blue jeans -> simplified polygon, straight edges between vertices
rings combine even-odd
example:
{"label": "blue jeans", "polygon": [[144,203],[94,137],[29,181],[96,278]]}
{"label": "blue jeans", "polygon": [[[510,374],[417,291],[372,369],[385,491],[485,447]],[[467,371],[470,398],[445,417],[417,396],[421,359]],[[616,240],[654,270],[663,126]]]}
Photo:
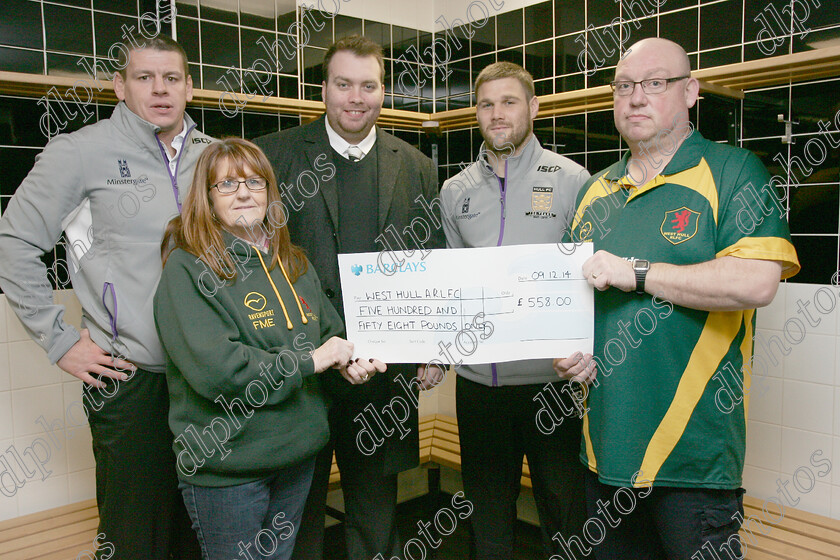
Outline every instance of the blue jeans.
{"label": "blue jeans", "polygon": [[180,488],[205,560],[227,560],[244,557],[256,560],[286,560],[291,558],[295,539],[312,479],[315,460],[313,456],[298,464],[279,470],[273,475],[254,482],[228,487],[203,487],[181,482]]}

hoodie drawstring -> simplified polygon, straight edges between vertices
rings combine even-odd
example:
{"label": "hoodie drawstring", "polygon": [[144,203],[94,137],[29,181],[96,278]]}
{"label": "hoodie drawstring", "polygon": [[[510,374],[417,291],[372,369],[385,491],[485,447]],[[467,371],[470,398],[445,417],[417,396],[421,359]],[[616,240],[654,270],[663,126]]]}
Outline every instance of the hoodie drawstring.
{"label": "hoodie drawstring", "polygon": [[[261,253],[258,249],[254,249],[258,257],[275,294],[280,304],[287,322],[287,326],[288,330],[292,330],[293,326],[284,302],[277,289],[277,288],[270,275],[263,259]],[[303,324],[309,323],[303,311],[297,294],[282,264],[281,260],[278,255],[278,263],[289,286],[297,302]]]}

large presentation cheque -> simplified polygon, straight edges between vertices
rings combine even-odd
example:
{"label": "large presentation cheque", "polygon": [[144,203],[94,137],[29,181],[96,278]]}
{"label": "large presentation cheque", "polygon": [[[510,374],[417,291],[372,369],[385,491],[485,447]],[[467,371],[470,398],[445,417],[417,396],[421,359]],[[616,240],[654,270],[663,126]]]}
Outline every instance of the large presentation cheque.
{"label": "large presentation cheque", "polygon": [[339,254],[339,261],[348,339],[354,343],[356,356],[377,358],[390,363],[426,363],[436,359],[448,364],[460,362],[470,364],[538,358],[564,357],[576,351],[592,352],[594,319],[593,291],[581,274],[582,263],[592,254],[592,243],[577,246],[550,244],[464,249],[436,249],[426,253],[415,250],[410,258],[400,252]]}

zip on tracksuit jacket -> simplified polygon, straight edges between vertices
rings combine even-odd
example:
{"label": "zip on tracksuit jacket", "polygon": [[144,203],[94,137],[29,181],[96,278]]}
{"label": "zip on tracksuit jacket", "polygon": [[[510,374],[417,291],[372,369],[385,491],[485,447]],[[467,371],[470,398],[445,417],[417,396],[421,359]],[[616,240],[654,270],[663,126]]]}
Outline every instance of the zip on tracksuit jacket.
{"label": "zip on tracksuit jacket", "polygon": [[200,258],[176,248],[167,260],[154,301],[155,320],[166,355],[166,372],[170,398],[169,424],[174,435],[179,479],[198,486],[228,486],[251,482],[315,455],[327,442],[329,435],[326,407],[310,353],[330,337],[343,335],[343,324],[322,289],[314,268],[308,263],[308,271],[291,285],[279,263],[269,272],[270,258],[237,237],[224,233],[225,244],[237,264],[237,277],[232,284],[224,284]]}
{"label": "zip on tracksuit jacket", "polygon": [[140,118],[120,102],[110,117],[69,134],[58,135],[49,142],[12,199],[0,223],[0,286],[26,328],[54,364],[81,338],[77,330],[63,320],[64,306],[53,304],[53,292],[40,256],[55,247],[66,223],[75,211],[89,212],[92,225],[70,250],[78,257],[78,271],[73,263],[54,268],[61,281],[67,267],[74,291],[83,308],[83,322],[94,342],[102,348],[119,354],[143,369],[164,372],[164,357],[153,323],[152,298],[160,273],[160,242],[166,223],[177,214],[191,182],[196,159],[212,139],[196,130],[190,116],[184,116],[188,131],[178,155],[176,174],[170,172],[164,146],[157,138],[158,127]]}
{"label": "zip on tracksuit jacket", "polygon": [[[482,143],[477,161],[444,183],[440,194],[443,226],[448,248],[479,247],[560,242],[569,227],[575,207],[575,199],[580,188],[590,176],[582,166],[563,156],[542,148],[536,137],[532,135],[519,156],[505,158],[505,178],[497,177],[487,157],[493,157]],[[457,373],[472,381],[489,386],[546,383],[558,380],[550,359],[510,361],[497,364],[465,365],[456,368]]]}

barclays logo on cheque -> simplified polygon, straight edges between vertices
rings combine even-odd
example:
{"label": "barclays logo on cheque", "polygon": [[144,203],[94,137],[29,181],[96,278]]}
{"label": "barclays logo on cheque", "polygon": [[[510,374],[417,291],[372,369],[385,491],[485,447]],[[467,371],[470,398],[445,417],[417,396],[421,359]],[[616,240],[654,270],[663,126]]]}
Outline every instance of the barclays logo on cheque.
{"label": "barclays logo on cheque", "polygon": [[367,274],[382,273],[390,276],[397,272],[403,273],[418,272],[425,272],[427,269],[425,262],[414,263],[412,262],[405,262],[400,264],[392,263],[393,264],[384,263],[380,265],[366,264],[368,265],[355,264],[351,265],[351,271],[355,276],[359,276],[363,273]]}

